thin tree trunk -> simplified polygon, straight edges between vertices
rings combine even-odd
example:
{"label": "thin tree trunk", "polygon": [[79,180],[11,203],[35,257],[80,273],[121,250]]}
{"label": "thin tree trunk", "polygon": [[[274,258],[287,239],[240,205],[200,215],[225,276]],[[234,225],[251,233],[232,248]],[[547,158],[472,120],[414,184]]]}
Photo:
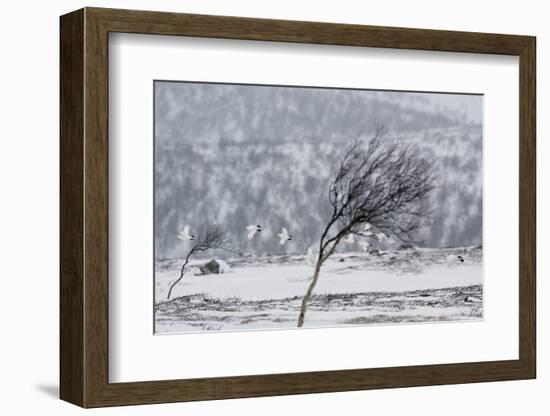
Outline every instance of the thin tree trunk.
{"label": "thin tree trunk", "polygon": [[167,297],[168,301],[170,299],[173,288],[181,281],[183,277],[185,272],[185,268],[189,261],[189,260],[191,253],[191,251],[186,258],[186,259],[183,265],[182,266],[180,273],[180,277],[175,281],[172,284],[169,289],[169,291]]}
{"label": "thin tree trunk", "polygon": [[302,327],[304,323],[304,320],[308,302],[317,283],[320,272],[321,264],[321,257],[319,256],[312,280],[305,295],[302,300],[299,318],[298,317],[298,322],[297,327]]}

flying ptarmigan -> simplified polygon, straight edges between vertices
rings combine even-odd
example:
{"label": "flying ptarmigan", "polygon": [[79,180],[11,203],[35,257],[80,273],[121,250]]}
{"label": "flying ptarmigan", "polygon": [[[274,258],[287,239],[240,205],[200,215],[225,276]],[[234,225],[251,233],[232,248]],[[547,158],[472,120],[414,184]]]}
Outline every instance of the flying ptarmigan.
{"label": "flying ptarmigan", "polygon": [[349,233],[351,234],[348,234],[346,238],[342,241],[345,243],[353,244],[355,242],[353,234]]}
{"label": "flying ptarmigan", "polygon": [[465,260],[463,256],[451,254],[447,256],[447,263],[451,265],[455,265],[459,263],[464,263]]}
{"label": "flying ptarmigan", "polygon": [[186,240],[194,240],[195,238],[196,237],[192,234],[189,234],[189,225],[185,225],[180,231],[180,233],[176,236],[180,239],[185,241]]}
{"label": "flying ptarmigan", "polygon": [[376,234],[377,239],[381,242],[386,240],[388,238],[387,235],[381,232]]}
{"label": "flying ptarmigan", "polygon": [[364,228],[363,234],[368,237],[373,235],[374,234],[370,231],[371,225],[370,223],[365,223]]}
{"label": "flying ptarmigan", "polygon": [[257,232],[261,232],[262,230],[262,229],[261,225],[249,225],[246,227],[247,233],[248,231],[247,238],[250,240],[252,240]]}
{"label": "flying ptarmigan", "polygon": [[370,243],[367,241],[364,241],[360,242],[360,244],[361,248],[365,251],[367,251],[369,246],[370,246]]}
{"label": "flying ptarmigan", "polygon": [[313,248],[314,247],[309,247],[306,254],[305,259],[306,263],[312,267],[315,267],[317,262],[317,254]]}
{"label": "flying ptarmigan", "polygon": [[281,233],[278,234],[278,235],[280,239],[280,245],[283,245],[288,241],[292,240],[293,236],[289,234],[286,228],[284,227],[283,226]]}

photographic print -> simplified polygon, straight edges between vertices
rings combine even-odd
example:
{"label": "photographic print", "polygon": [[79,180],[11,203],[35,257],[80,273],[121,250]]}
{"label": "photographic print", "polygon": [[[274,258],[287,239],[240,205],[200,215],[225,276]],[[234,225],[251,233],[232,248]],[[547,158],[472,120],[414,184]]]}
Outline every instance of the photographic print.
{"label": "photographic print", "polygon": [[469,94],[172,81],[154,81],[154,330],[155,334],[220,331],[235,331],[483,320],[483,127],[483,95]]}

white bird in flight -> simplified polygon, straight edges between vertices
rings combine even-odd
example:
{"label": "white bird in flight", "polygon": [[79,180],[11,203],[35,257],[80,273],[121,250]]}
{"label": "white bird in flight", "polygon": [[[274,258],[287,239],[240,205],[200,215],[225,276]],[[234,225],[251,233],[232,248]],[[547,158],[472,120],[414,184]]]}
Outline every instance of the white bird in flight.
{"label": "white bird in flight", "polygon": [[363,250],[363,251],[367,251],[369,246],[370,246],[370,243],[366,241],[362,241],[360,244],[360,245]]}
{"label": "white bird in flight", "polygon": [[315,267],[317,260],[317,254],[314,250],[313,247],[309,247],[307,251],[305,259],[308,265],[312,266],[310,267]]}
{"label": "white bird in flight", "polygon": [[196,237],[192,234],[189,234],[189,225],[185,225],[180,231],[180,233],[176,236],[180,239],[184,241],[189,240],[194,240],[195,238]]}
{"label": "white bird in flight", "polygon": [[371,225],[370,223],[365,223],[364,227],[364,231],[363,234],[368,237],[373,235],[374,234],[370,231]]}
{"label": "white bird in flight", "polygon": [[460,255],[450,254],[447,257],[447,263],[449,263],[451,265],[455,265],[459,263],[464,263],[465,261],[464,257]]}
{"label": "white bird in flight", "polygon": [[353,234],[349,233],[351,234],[348,234],[346,238],[343,241],[346,243],[353,244],[355,242]]}
{"label": "white bird in flight", "polygon": [[245,227],[248,233],[247,236],[249,240],[252,240],[257,232],[261,232],[262,230],[262,229],[261,225],[249,225]]}
{"label": "white bird in flight", "polygon": [[283,226],[281,233],[277,234],[280,238],[280,245],[283,245],[288,241],[292,240],[293,236],[289,234],[286,228],[284,227]]}

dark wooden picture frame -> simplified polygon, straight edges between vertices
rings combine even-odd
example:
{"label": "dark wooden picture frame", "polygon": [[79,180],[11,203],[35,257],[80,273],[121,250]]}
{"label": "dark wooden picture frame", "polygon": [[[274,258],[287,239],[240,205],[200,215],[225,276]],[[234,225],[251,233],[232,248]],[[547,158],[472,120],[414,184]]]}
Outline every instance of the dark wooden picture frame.
{"label": "dark wooden picture frame", "polygon": [[[536,124],[536,41],[534,37],[522,36],[276,20],[92,8],[86,8],[62,16],[60,20],[60,132],[61,148],[60,189],[61,228],[60,255],[60,394],[62,399],[83,407],[91,407],[328,392],[536,378],[536,166],[535,132]],[[519,200],[519,359],[515,360],[346,370],[126,383],[109,383],[108,374],[108,139],[108,34],[114,32],[287,42],[491,54],[514,55],[519,57],[519,138],[520,171]]]}

